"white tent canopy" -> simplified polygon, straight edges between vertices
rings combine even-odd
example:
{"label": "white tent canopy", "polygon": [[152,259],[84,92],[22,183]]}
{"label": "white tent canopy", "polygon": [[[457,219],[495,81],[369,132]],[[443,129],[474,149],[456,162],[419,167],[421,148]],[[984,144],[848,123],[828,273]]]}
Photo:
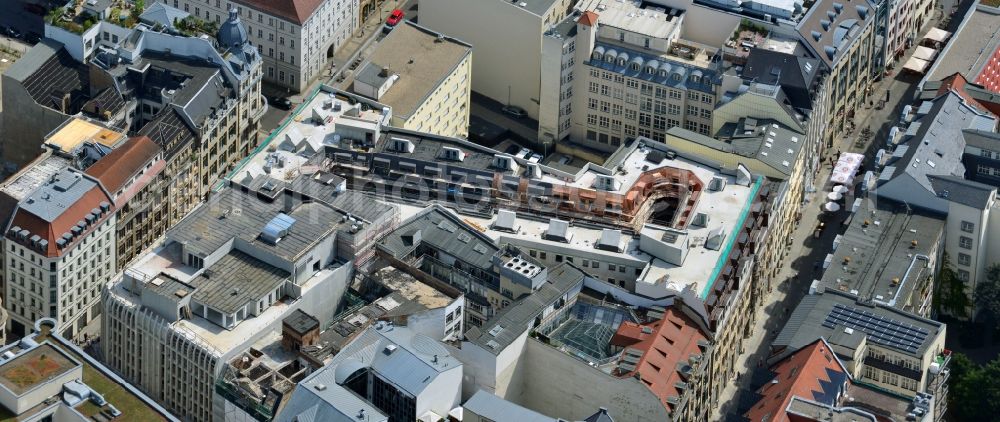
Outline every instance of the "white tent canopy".
{"label": "white tent canopy", "polygon": [[924,73],[929,66],[930,62],[920,59],[914,56],[908,60],[903,68],[917,73]]}
{"label": "white tent canopy", "polygon": [[841,185],[837,185],[831,190],[834,192],[840,193],[842,194],[848,192],[849,189],[845,186]]}
{"label": "white tent canopy", "polygon": [[922,60],[928,61],[932,61],[937,54],[937,50],[927,47],[921,46],[917,46],[913,54],[913,57],[918,58]]}
{"label": "white tent canopy", "polygon": [[840,193],[836,192],[832,192],[828,193],[827,198],[832,201],[838,201],[842,199],[843,197],[844,196]]}
{"label": "white tent canopy", "polygon": [[928,39],[937,42],[943,42],[948,39],[951,35],[951,33],[947,31],[937,28],[931,28],[925,36],[924,39]]}
{"label": "white tent canopy", "polygon": [[827,211],[834,212],[838,211],[840,209],[840,205],[834,202],[829,202],[824,205],[824,209]]}
{"label": "white tent canopy", "polygon": [[859,167],[861,166],[863,158],[863,154],[853,153],[843,153],[834,167],[830,179],[833,183],[838,184],[846,185],[851,183]]}

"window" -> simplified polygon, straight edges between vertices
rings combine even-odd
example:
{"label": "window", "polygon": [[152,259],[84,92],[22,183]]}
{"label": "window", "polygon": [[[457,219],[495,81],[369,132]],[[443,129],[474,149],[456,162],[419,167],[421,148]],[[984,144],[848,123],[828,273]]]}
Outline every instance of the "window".
{"label": "window", "polygon": [[962,221],[961,224],[961,230],[964,232],[971,233],[974,231],[974,227],[975,227],[974,223],[967,221]]}
{"label": "window", "polygon": [[565,258],[561,255],[557,254],[555,257],[555,261],[558,262],[563,262],[563,258]]}
{"label": "window", "polygon": [[597,109],[598,105],[598,100],[595,98],[589,98],[588,101],[588,108],[591,109]]}
{"label": "window", "polygon": [[546,252],[542,251],[539,251],[539,258],[543,260],[547,259],[547,256]]}
{"label": "window", "polygon": [[964,236],[961,236],[959,240],[959,246],[964,249],[970,249],[972,248],[973,240],[972,238]]}
{"label": "window", "polygon": [[669,97],[672,99],[681,99],[682,97],[681,91],[677,90],[670,90],[669,93]]}
{"label": "window", "polygon": [[609,271],[615,271],[616,267],[616,265],[614,264],[608,264],[608,267]]}
{"label": "window", "polygon": [[597,116],[592,114],[588,114],[587,119],[588,126],[589,125],[596,125],[597,123]]}
{"label": "window", "polygon": [[961,281],[965,282],[969,281],[970,277],[970,273],[968,271],[959,269],[957,272],[958,273],[958,277]]}
{"label": "window", "polygon": [[529,250],[529,255],[534,258],[535,257],[537,257],[537,251],[535,250]]}
{"label": "window", "polygon": [[698,115],[698,111],[699,109],[697,107],[689,105],[688,107],[687,105],[687,114],[692,116],[696,116]]}
{"label": "window", "polygon": [[958,256],[958,263],[961,265],[965,266],[969,266],[971,263],[971,256],[967,254],[963,253],[959,253]]}
{"label": "window", "polygon": [[676,115],[680,114],[681,110],[680,106],[676,104],[669,104],[668,107],[668,113],[672,115]]}
{"label": "window", "polygon": [[590,82],[589,85],[589,92],[594,93],[598,93],[599,91],[599,84],[595,82]]}

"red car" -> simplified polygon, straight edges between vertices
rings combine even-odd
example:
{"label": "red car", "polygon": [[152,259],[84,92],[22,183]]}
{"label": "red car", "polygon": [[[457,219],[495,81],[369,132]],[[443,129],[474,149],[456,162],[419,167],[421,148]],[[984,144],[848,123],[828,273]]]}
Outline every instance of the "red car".
{"label": "red car", "polygon": [[386,20],[386,26],[391,28],[398,24],[402,20],[404,16],[404,12],[399,9],[394,9],[390,14]]}

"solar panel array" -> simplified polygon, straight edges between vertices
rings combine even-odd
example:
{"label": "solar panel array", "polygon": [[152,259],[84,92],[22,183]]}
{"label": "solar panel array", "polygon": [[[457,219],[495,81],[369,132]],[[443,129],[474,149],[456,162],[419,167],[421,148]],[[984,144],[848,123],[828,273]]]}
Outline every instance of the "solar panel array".
{"label": "solar panel array", "polygon": [[832,329],[839,325],[863,332],[868,336],[869,341],[914,355],[930,333],[927,329],[908,323],[895,320],[866,310],[849,307],[840,304],[836,304],[822,325],[828,328]]}

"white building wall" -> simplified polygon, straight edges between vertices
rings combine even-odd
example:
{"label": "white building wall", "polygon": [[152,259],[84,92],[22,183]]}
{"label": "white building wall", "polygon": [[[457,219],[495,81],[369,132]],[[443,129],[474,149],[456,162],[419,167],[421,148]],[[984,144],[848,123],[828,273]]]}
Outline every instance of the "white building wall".
{"label": "white building wall", "polygon": [[538,119],[539,101],[542,36],[547,27],[543,22],[543,17],[532,13],[514,3],[492,0],[422,0],[420,4],[420,24],[431,29],[462,40],[473,45],[474,53],[472,68],[472,90],[501,103],[522,107],[532,119]]}
{"label": "white building wall", "polygon": [[236,7],[249,36],[250,42],[257,47],[263,59],[262,69],[265,81],[296,91],[301,91],[315,78],[325,73],[327,60],[352,36],[358,20],[358,0],[324,0],[310,17],[301,25],[261,11],[249,5],[229,1],[171,0],[159,0],[163,3],[185,11],[203,20],[221,23],[226,21],[230,7]]}
{"label": "white building wall", "polygon": [[[658,422],[670,420],[666,410],[659,400],[642,382],[635,378],[617,379],[533,338],[526,341],[525,353],[521,360],[524,364],[522,370],[523,376],[521,394],[508,394],[504,399],[544,414],[569,420],[582,420],[592,414],[594,406],[604,406],[615,421]],[[582,402],[589,406],[580,406]]]}

